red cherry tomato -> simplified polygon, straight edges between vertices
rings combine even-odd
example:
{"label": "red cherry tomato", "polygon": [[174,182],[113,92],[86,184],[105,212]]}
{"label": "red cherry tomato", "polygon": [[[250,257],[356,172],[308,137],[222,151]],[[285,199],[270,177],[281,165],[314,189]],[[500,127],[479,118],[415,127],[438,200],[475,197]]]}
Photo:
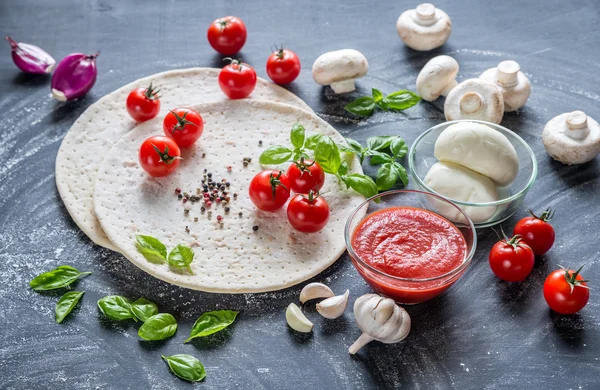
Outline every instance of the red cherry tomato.
{"label": "red cherry tomato", "polygon": [[154,136],[145,140],[142,144],[139,151],[139,160],[142,167],[147,173],[154,177],[160,177],[169,175],[176,169],[180,162],[180,149],[173,139],[163,136]]}
{"label": "red cherry tomato", "polygon": [[234,16],[228,16],[223,18],[217,19],[209,26],[207,33],[208,40],[213,49],[223,55],[232,55],[240,51],[246,42],[247,33],[246,28],[242,20]]}
{"label": "red cherry tomato", "polygon": [[231,60],[231,63],[223,68],[220,72],[218,78],[219,85],[222,91],[231,99],[240,99],[245,98],[250,95],[256,86],[257,78],[256,73],[252,67],[245,63],[242,63],[238,60]]}
{"label": "red cherry tomato", "polygon": [[269,77],[277,84],[287,84],[293,82],[298,76],[300,74],[301,68],[300,60],[294,52],[290,50],[281,48],[271,54],[267,61],[266,70]]}
{"label": "red cherry tomato", "polygon": [[249,191],[249,195],[251,200],[258,209],[265,211],[275,211],[281,208],[286,202],[290,195],[290,186],[288,178],[284,175],[282,171],[274,170],[267,170],[257,174],[250,182]]}
{"label": "red cherry tomato", "polygon": [[554,212],[549,208],[538,217],[530,209],[529,211],[532,216],[521,219],[516,225],[514,229],[514,234],[521,235],[533,251],[535,255],[543,255],[551,248],[555,240],[555,232],[552,226],[547,222],[554,216]]}
{"label": "red cherry tomato", "polygon": [[545,281],[543,291],[544,297],[551,309],[561,314],[573,314],[579,311],[585,307],[589,299],[589,290],[586,282],[580,273],[583,266],[576,271],[565,269],[556,270],[549,275]]}
{"label": "red cherry tomato", "polygon": [[529,275],[533,268],[535,260],[534,254],[530,247],[522,241],[521,237],[517,235],[509,239],[505,239],[498,242],[492,247],[489,256],[489,264],[494,274],[499,278],[505,281],[512,282],[523,281]]}
{"label": "red cherry tomato", "polygon": [[297,231],[308,233],[314,233],[323,229],[326,225],[329,219],[330,211],[327,202],[320,196],[311,190],[306,196],[299,194],[294,196],[288,205],[287,212],[288,221]]}
{"label": "red cherry tomato", "polygon": [[186,148],[191,146],[199,139],[203,132],[204,126],[203,120],[199,113],[191,109],[185,108],[177,108],[168,113],[163,120],[163,128],[165,135],[166,135],[174,140],[180,148]]}
{"label": "red cherry tomato", "polygon": [[137,122],[143,122],[156,117],[160,110],[160,102],[157,89],[153,87],[151,82],[148,88],[138,88],[130,92],[126,101],[126,105],[129,115]]}
{"label": "red cherry tomato", "polygon": [[325,174],[322,168],[316,161],[302,159],[300,161],[292,163],[288,169],[286,175],[290,181],[291,189],[293,191],[300,194],[308,194],[310,190],[318,191],[323,187],[325,180]]}

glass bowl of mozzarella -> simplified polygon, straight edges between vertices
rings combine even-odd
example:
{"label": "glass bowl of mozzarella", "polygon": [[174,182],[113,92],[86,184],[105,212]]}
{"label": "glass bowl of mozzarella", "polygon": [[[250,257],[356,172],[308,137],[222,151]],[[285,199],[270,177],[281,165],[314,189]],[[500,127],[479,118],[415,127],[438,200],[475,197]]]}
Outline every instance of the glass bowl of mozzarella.
{"label": "glass bowl of mozzarella", "polygon": [[[490,227],[500,223],[512,216],[521,206],[528,191],[536,179],[537,171],[537,163],[534,153],[527,143],[518,135],[505,127],[492,123],[474,120],[458,120],[443,123],[430,128],[420,135],[413,144],[408,154],[409,168],[415,188],[442,196],[457,205],[472,221],[476,228]],[[451,208],[438,207],[439,212],[450,221],[461,222],[462,215]]]}

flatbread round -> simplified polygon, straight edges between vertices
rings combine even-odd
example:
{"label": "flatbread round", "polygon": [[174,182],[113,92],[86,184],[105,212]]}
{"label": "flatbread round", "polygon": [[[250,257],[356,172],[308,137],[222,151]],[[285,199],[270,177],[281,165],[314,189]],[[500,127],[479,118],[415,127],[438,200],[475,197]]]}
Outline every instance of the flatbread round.
{"label": "flatbread round", "polygon": [[[148,86],[152,80],[154,86],[160,88],[161,108],[157,118],[163,118],[169,110],[186,104],[228,100],[218,86],[219,69],[207,68],[190,68],[192,69],[168,71],[137,80],[105,96],[88,108],[75,122],[63,140],[56,159],[56,184],[61,197],[70,215],[82,231],[95,243],[113,250],[117,250],[107,238],[93,212],[92,201],[94,180],[100,164],[113,144],[122,136],[137,126],[136,122],[130,117],[125,107],[126,98],[133,89]],[[267,100],[289,104],[312,111],[302,100],[292,93],[274,84],[259,78],[250,99]]]}
{"label": "flatbread round", "polygon": [[[308,234],[295,231],[288,222],[285,207],[273,213],[257,210],[249,199],[248,186],[253,176],[264,169],[257,161],[260,153],[273,144],[289,145],[289,134],[294,123],[300,122],[309,134],[319,132],[332,137],[337,144],[345,141],[335,129],[312,113],[288,105],[248,100],[206,104],[193,106],[205,119],[204,134],[194,146],[182,152],[183,159],[175,172],[167,177],[151,178],[138,164],[138,151],[141,144],[148,136],[161,134],[160,122],[155,120],[142,124],[119,140],[105,157],[95,181],[94,209],[108,237],[130,261],[151,275],[173,284],[202,291],[226,293],[262,292],[282,289],[299,283],[316,275],[334,263],[345,250],[344,227],[348,216],[365,198],[344,186],[334,175],[328,175],[321,193],[330,205],[331,214],[327,226],[318,233]],[[136,248],[136,234],[149,235],[161,240],[169,250],[181,243],[194,248],[195,258],[191,265],[194,275],[176,273],[165,264],[154,264],[145,259]],[[216,182],[225,179],[230,182],[230,195],[237,193],[238,197],[229,204],[232,211],[225,213],[222,205],[213,204],[209,209],[213,216],[201,211],[201,202],[183,204],[175,193],[176,188],[194,195],[200,186],[206,168]],[[346,156],[351,172],[363,172],[356,157]],[[243,164],[244,156],[253,159],[246,168]],[[217,222],[217,214],[225,217],[222,226]],[[186,215],[184,207],[190,207]]]}

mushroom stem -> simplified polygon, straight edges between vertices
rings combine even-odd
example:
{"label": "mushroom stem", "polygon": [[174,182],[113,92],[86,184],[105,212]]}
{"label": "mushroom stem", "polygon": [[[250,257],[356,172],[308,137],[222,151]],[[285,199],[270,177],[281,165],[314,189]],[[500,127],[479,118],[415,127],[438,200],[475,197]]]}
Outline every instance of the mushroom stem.
{"label": "mushroom stem", "polygon": [[569,130],[567,133],[568,136],[573,139],[581,139],[586,138],[589,133],[589,129],[587,125],[587,115],[582,111],[577,110],[567,114],[566,120],[567,126]]}
{"label": "mushroom stem", "polygon": [[440,95],[445,97],[446,96],[447,96],[450,91],[455,87],[459,84],[458,83],[456,80],[457,79],[453,79],[449,81],[447,86],[446,87],[441,93]]}
{"label": "mushroom stem", "polygon": [[461,97],[460,102],[460,111],[470,114],[477,112],[483,104],[483,97],[479,93],[475,92],[467,92]]}
{"label": "mushroom stem", "polygon": [[518,84],[518,74],[520,70],[520,67],[518,63],[514,61],[508,60],[500,63],[497,67],[497,83],[505,87],[510,87],[514,86]]}
{"label": "mushroom stem", "polygon": [[362,333],[360,337],[349,347],[349,353],[351,354],[355,354],[364,346],[370,342],[374,340],[374,338],[370,336],[366,333]]}
{"label": "mushroom stem", "polygon": [[432,25],[436,23],[435,17],[435,13],[436,9],[434,5],[429,3],[424,3],[417,6],[415,14],[416,16],[415,22],[420,25],[424,26],[428,26]]}
{"label": "mushroom stem", "polygon": [[355,83],[354,79],[347,79],[349,80],[345,80],[337,82],[331,83],[330,86],[335,93],[337,94],[351,92],[355,90]]}

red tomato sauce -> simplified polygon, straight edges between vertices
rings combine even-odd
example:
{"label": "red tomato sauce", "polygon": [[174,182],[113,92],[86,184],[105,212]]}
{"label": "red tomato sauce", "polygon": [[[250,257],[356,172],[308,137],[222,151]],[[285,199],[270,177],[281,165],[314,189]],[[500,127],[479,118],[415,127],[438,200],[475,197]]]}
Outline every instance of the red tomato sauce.
{"label": "red tomato sauce", "polygon": [[[453,224],[444,218],[432,212],[423,209],[407,207],[392,207],[375,212],[366,217],[356,228],[352,237],[352,248],[363,261],[372,267],[389,275],[404,278],[420,279],[437,277],[452,271],[462,264],[466,256],[467,244],[460,230]],[[432,298],[444,292],[456,279],[447,285],[442,282],[427,282],[420,285],[415,282],[405,283],[383,278],[375,277],[372,271],[364,272],[359,269],[362,275],[375,289],[403,303],[418,303]]]}

